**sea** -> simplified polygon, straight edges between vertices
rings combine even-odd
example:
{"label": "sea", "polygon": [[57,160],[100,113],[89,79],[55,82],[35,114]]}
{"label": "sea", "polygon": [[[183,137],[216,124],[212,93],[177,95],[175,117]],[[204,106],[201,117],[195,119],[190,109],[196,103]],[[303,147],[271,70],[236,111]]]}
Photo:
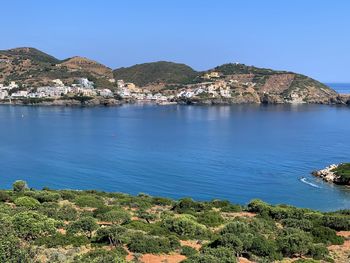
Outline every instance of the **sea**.
{"label": "sea", "polygon": [[258,198],[273,204],[286,204],[326,211],[350,208],[350,189],[324,182],[310,174],[314,170],[323,168],[330,164],[350,161],[350,107],[344,106],[310,105],[254,105],[208,106],[134,104],[112,107],[0,106],[0,188],[9,189],[14,181],[20,179],[27,181],[30,187],[38,189],[45,187],[56,189],[92,189],[136,194],[140,193],[175,198],[191,197],[196,200],[226,199],[238,204],[247,204],[250,200]]}

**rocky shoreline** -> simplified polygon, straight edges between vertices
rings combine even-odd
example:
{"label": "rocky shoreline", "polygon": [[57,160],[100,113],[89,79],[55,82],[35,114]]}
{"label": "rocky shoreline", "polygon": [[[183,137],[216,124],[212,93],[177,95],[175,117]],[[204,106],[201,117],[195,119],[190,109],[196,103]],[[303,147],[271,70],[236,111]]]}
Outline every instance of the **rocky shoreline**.
{"label": "rocky shoreline", "polygon": [[343,178],[341,175],[337,174],[337,169],[344,164],[341,163],[339,164],[332,164],[323,169],[314,171],[311,174],[322,179],[327,182],[329,182],[340,185],[345,185],[350,186],[350,180],[348,179]]}
{"label": "rocky shoreline", "polygon": [[[297,104],[292,102],[284,100],[282,98],[265,94],[266,95],[258,100],[245,100],[241,98],[210,98],[200,99],[196,98],[190,99],[180,99],[172,101],[162,102],[130,99],[122,99],[95,97],[85,100],[80,100],[75,98],[69,99],[12,99],[0,100],[0,105],[17,105],[40,106],[116,106],[125,104],[141,102],[146,103],[154,103],[158,105],[171,105],[175,104],[190,105],[223,105],[246,104]],[[296,103],[299,104],[311,104],[334,105],[350,105],[350,94],[340,94],[330,98]]]}

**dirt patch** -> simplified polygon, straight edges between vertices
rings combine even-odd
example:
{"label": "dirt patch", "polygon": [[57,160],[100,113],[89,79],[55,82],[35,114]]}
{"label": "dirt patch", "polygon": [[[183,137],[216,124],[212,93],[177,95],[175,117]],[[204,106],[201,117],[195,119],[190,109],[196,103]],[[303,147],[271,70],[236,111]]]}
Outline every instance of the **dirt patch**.
{"label": "dirt patch", "polygon": [[178,254],[164,255],[162,255],[144,254],[141,258],[141,262],[146,263],[178,263],[186,259],[186,257],[182,255]]}
{"label": "dirt patch", "polygon": [[238,263],[254,263],[254,262],[247,259],[243,257],[239,257],[238,259]]}
{"label": "dirt patch", "polygon": [[193,248],[197,250],[197,251],[201,249],[200,248],[203,246],[197,242],[199,241],[191,240],[180,240],[181,247],[182,246],[188,246]]}
{"label": "dirt patch", "polygon": [[346,239],[348,239],[341,245],[332,245],[328,247],[329,250],[335,261],[336,262],[350,262],[349,260],[350,258],[350,231],[341,231],[337,232],[337,235],[344,237]]}

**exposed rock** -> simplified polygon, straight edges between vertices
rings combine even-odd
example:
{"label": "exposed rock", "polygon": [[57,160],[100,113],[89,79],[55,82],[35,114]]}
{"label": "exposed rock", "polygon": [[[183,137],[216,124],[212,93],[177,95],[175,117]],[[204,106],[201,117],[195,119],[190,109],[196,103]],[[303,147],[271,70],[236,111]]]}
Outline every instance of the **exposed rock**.
{"label": "exposed rock", "polygon": [[323,169],[315,171],[312,172],[312,175],[322,178],[324,181],[342,185],[350,185],[350,180],[346,180],[340,176],[336,174],[336,171],[335,171],[338,167],[342,165],[343,164],[332,164],[327,167]]}

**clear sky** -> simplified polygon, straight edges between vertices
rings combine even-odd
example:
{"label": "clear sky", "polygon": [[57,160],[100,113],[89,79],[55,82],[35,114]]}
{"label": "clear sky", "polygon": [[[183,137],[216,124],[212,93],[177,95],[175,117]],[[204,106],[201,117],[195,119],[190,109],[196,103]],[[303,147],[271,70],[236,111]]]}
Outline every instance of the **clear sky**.
{"label": "clear sky", "polygon": [[207,69],[228,62],[239,62],[251,65],[296,71],[308,75],[325,82],[350,82],[350,1],[346,0],[198,0],[43,0],[2,0],[1,4],[0,21],[0,49],[27,46],[35,47],[61,59],[76,55],[89,57],[113,68],[151,61],[165,60],[185,63],[198,70]]}

